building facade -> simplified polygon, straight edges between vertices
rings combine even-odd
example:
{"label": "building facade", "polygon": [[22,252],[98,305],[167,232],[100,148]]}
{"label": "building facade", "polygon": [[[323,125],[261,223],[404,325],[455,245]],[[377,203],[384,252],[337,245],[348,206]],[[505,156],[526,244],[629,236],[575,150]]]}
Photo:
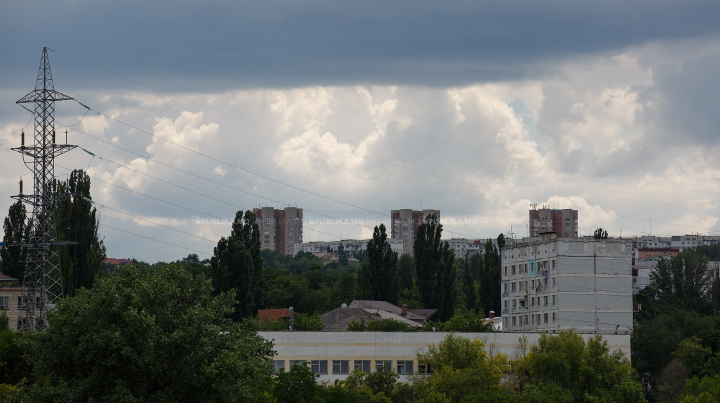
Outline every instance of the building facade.
{"label": "building facade", "polygon": [[282,210],[276,209],[272,207],[255,208],[253,211],[256,216],[261,236],[261,249],[270,249],[278,253],[292,255],[296,255],[295,244],[302,244],[303,236],[303,212],[302,208],[288,207]]}
{"label": "building facade", "polygon": [[413,254],[413,246],[416,238],[418,229],[428,215],[435,215],[436,220],[440,221],[440,210],[428,209],[420,211],[409,209],[401,209],[399,210],[391,210],[391,239],[398,241],[403,245],[401,250],[403,254]]}
{"label": "building facade", "polygon": [[483,251],[485,246],[486,240],[482,239],[453,238],[452,238],[448,241],[450,248],[454,252],[456,257],[464,259],[466,256],[471,257]]}
{"label": "building facade", "polygon": [[[312,371],[318,375],[317,382],[327,382],[331,384],[336,380],[344,380],[355,368],[366,372],[391,371],[398,373],[400,382],[410,382],[412,374],[424,372],[424,363],[418,361],[417,352],[433,345],[438,346],[450,332],[302,332],[280,331],[259,331],[259,335],[269,341],[273,341],[276,354],[271,360],[276,371],[283,369],[287,371],[295,364],[307,365]],[[484,348],[490,356],[497,353],[505,353],[510,360],[517,360],[523,350],[539,343],[540,333],[511,334],[498,332],[481,333],[459,332],[454,335],[474,340],[478,339],[484,341]],[[630,334],[606,334],[601,336],[612,351],[620,349],[629,360],[630,356]],[[581,334],[586,341],[594,335],[588,334]],[[523,344],[519,341],[524,335],[527,344]]]}
{"label": "building facade", "polygon": [[503,332],[546,332],[550,333],[573,328],[580,333],[629,333],[632,328],[632,242],[627,239],[560,238],[551,233],[537,238],[527,238],[521,243],[506,246],[502,252],[502,266],[501,279]]}
{"label": "building facade", "polygon": [[578,211],[571,209],[554,209],[544,208],[538,209],[534,208],[529,211],[529,237],[535,237],[544,233],[548,233],[552,232],[556,234],[560,237],[578,237]]}

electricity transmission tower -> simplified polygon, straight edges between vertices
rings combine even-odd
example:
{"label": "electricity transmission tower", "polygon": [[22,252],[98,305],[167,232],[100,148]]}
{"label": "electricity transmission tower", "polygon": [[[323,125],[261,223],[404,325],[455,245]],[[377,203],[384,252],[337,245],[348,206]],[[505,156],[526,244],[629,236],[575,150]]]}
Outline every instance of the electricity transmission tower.
{"label": "electricity transmission tower", "polygon": [[47,309],[54,309],[56,301],[63,296],[62,278],[59,262],[58,245],[75,244],[68,241],[58,242],[54,216],[55,202],[63,195],[57,195],[57,183],[54,176],[54,159],[77,146],[66,144],[57,144],[54,127],[55,102],[74,99],[59,92],[55,91],[46,47],[43,52],[34,90],[16,102],[20,104],[27,103],[34,103],[34,126],[33,141],[31,145],[25,146],[25,133],[21,133],[21,146],[12,149],[21,153],[24,163],[33,173],[33,194],[24,196],[20,181],[20,194],[12,197],[32,206],[32,213],[31,217],[32,229],[29,242],[16,245],[26,249],[26,255],[21,302],[17,328],[29,331],[40,330],[47,327]]}

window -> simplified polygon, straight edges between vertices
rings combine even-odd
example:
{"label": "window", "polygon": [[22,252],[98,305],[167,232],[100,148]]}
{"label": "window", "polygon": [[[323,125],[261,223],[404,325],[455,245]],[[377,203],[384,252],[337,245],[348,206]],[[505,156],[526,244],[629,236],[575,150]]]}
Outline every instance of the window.
{"label": "window", "polygon": [[554,295],[552,295],[552,305],[555,305],[556,303],[556,296]]}
{"label": "window", "polygon": [[432,374],[433,372],[432,368],[426,364],[419,364],[418,367],[418,372],[421,374]]}
{"label": "window", "polygon": [[0,309],[4,310],[8,310],[9,308],[9,297],[0,297]]}
{"label": "window", "polygon": [[515,326],[516,324],[516,317],[512,317],[512,325]]}
{"label": "window", "polygon": [[376,372],[391,372],[392,370],[392,361],[377,361],[376,359],[375,364]]}
{"label": "window", "polygon": [[555,287],[556,285],[556,278],[554,277],[552,277],[552,286]]}
{"label": "window", "polygon": [[504,303],[504,310],[507,310],[508,308],[508,300],[505,300]]}
{"label": "window", "polygon": [[413,374],[413,361],[398,361],[397,364],[397,373],[406,375],[409,374]]}
{"label": "window", "polygon": [[535,288],[535,280],[531,280],[531,287],[534,288]]}
{"label": "window", "polygon": [[550,314],[546,313],[544,315],[544,323],[548,323],[548,319],[549,315]]}
{"label": "window", "polygon": [[555,322],[556,320],[556,313],[553,313],[552,316],[552,321]]}
{"label": "window", "polygon": [[508,273],[507,266],[505,266],[504,269],[504,274],[507,275]]}
{"label": "window", "polygon": [[354,363],[354,369],[358,369],[366,373],[370,373],[371,366],[370,363],[372,363],[368,360],[364,360],[360,361],[361,360],[355,360]]}
{"label": "window", "polygon": [[513,299],[512,302],[512,308],[516,308],[516,301],[518,300]]}
{"label": "window", "polygon": [[291,360],[290,363],[290,367],[292,367],[296,365],[306,365],[306,361],[304,360]]}
{"label": "window", "polygon": [[541,316],[542,315],[538,314],[536,316],[536,323],[539,324],[541,323]]}
{"label": "window", "polygon": [[528,315],[525,315],[524,318],[524,324],[527,325],[528,323]]}
{"label": "window", "polygon": [[323,360],[314,360],[312,361],[311,362],[311,371],[316,374],[328,374],[327,361]]}
{"label": "window", "polygon": [[519,282],[519,290],[522,291],[523,289],[523,283],[521,282]]}
{"label": "window", "polygon": [[334,362],[333,360],[333,374],[349,374],[349,361],[339,361],[335,360]]}
{"label": "window", "polygon": [[508,283],[505,283],[504,286],[504,292],[507,293],[508,291]]}
{"label": "window", "polygon": [[274,372],[280,372],[282,369],[284,372],[285,365],[285,361],[283,360],[281,361],[272,361],[272,365],[274,370]]}
{"label": "window", "polygon": [[517,266],[513,265],[511,267],[511,274],[514,275],[516,274],[516,267]]}
{"label": "window", "polygon": [[547,306],[548,304],[548,296],[544,296],[543,299],[544,305]]}
{"label": "window", "polygon": [[525,287],[526,290],[528,287],[528,281],[525,281],[525,285],[524,283]]}
{"label": "window", "polygon": [[511,289],[513,293],[514,292],[516,291],[516,284],[514,281],[511,285]]}
{"label": "window", "polygon": [[534,324],[535,324],[535,315],[531,315],[531,323]]}

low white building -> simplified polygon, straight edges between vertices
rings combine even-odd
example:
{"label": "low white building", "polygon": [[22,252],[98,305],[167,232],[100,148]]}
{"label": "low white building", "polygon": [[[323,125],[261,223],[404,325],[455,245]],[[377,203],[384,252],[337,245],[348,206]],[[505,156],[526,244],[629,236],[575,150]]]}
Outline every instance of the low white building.
{"label": "low white building", "polygon": [[[276,370],[283,369],[288,370],[294,363],[303,363],[309,366],[313,372],[319,375],[318,382],[327,382],[332,383],[336,380],[344,380],[353,369],[358,368],[366,372],[393,371],[399,374],[399,381],[408,383],[410,375],[419,372],[423,372],[422,363],[417,360],[417,351],[441,343],[450,332],[272,332],[262,331],[258,333],[266,339],[274,342],[274,348],[277,353],[273,358],[273,365]],[[485,344],[484,348],[490,356],[499,353],[505,353],[511,361],[517,359],[521,351],[520,339],[525,337],[527,341],[526,348],[536,344],[541,336],[537,333],[508,333],[492,332],[490,333],[454,333],[458,336],[470,339],[482,339]],[[630,334],[607,334],[602,336],[611,350],[621,350],[628,359],[630,358]],[[584,334],[580,336],[587,340],[594,335]]]}
{"label": "low white building", "polygon": [[507,245],[502,252],[502,312],[504,332],[556,332],[560,330],[574,329],[580,333],[629,333],[632,327],[632,245],[629,239],[558,238],[553,233],[539,237],[526,239],[522,243]]}

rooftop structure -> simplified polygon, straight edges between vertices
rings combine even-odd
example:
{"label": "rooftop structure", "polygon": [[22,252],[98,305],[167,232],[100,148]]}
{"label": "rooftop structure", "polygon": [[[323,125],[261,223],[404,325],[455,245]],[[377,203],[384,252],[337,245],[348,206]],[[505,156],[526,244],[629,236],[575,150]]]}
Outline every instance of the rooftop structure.
{"label": "rooftop structure", "polygon": [[529,236],[532,237],[538,236],[544,233],[554,233],[561,237],[578,237],[578,211],[571,209],[552,209],[544,207],[540,209],[534,208],[529,211]]}
{"label": "rooftop structure", "polygon": [[322,315],[321,318],[325,331],[346,331],[350,323],[354,321],[362,321],[366,323],[377,320],[392,319],[412,327],[420,327],[438,310],[434,309],[408,309],[406,305],[399,307],[385,301],[353,300],[348,307],[344,306],[333,310]]}

